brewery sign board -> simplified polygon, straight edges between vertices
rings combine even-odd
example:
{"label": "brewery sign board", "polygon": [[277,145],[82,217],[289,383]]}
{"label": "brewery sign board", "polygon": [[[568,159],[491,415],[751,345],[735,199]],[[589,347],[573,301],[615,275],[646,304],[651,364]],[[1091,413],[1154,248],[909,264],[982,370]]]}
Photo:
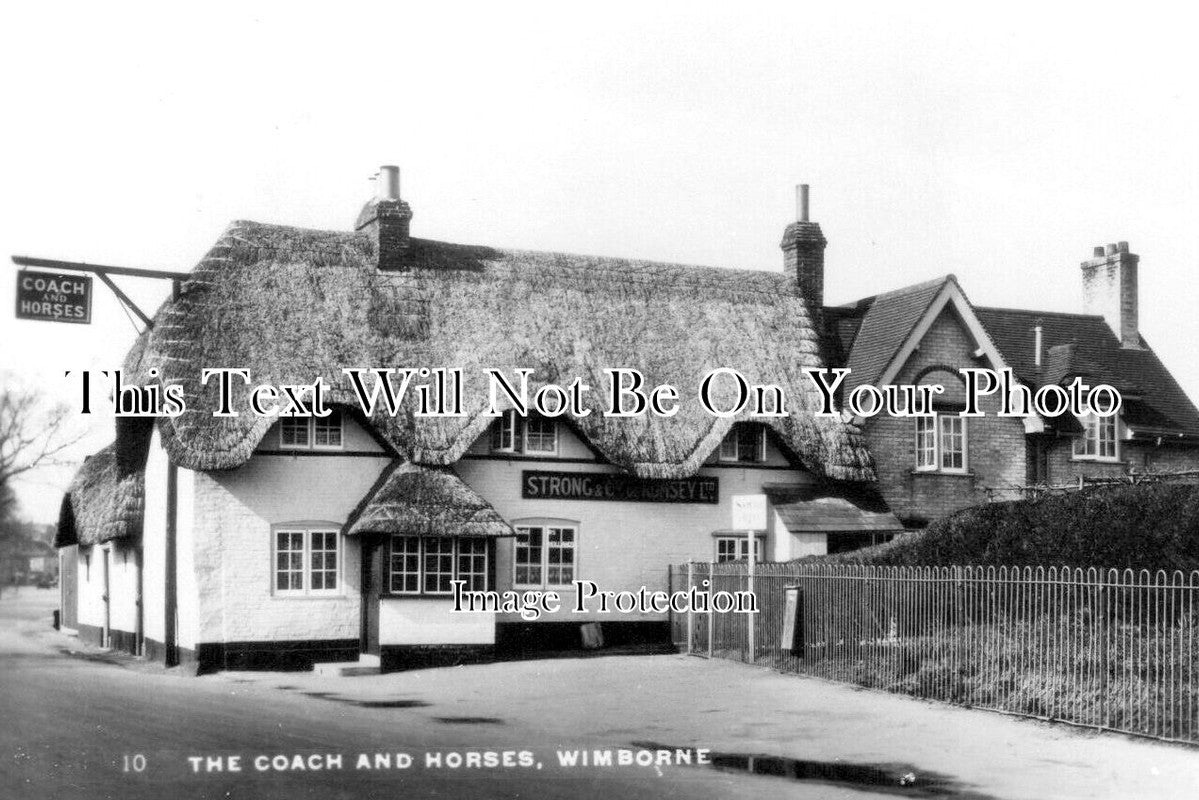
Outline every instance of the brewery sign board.
{"label": "brewery sign board", "polygon": [[696,476],[682,479],[641,479],[622,474],[578,472],[522,471],[522,498],[529,499],[581,500],[638,502],[715,504],[719,502],[719,484],[717,478]]}
{"label": "brewery sign board", "polygon": [[83,324],[90,324],[92,303],[92,276],[22,270],[17,273],[16,314],[17,319],[24,319]]}

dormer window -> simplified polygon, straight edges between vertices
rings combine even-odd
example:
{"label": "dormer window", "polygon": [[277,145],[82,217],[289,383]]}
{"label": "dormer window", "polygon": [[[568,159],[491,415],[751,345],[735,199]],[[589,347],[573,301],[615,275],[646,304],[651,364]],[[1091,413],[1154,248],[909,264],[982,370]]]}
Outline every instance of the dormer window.
{"label": "dormer window", "polygon": [[1073,440],[1073,457],[1079,460],[1118,461],[1118,425],[1116,416],[1100,417],[1091,412],[1080,419],[1084,426],[1084,432]]}
{"label": "dormer window", "polygon": [[334,450],[343,448],[343,414],[335,409],[328,417],[284,417],[279,419],[280,449],[295,450]]}
{"label": "dormer window", "polygon": [[751,463],[763,463],[766,459],[766,426],[756,423],[741,423],[735,425],[722,442],[718,458],[722,462]]}
{"label": "dormer window", "polygon": [[531,455],[553,455],[557,454],[558,436],[557,420],[539,416],[519,417],[513,409],[503,413],[492,426],[492,451],[499,453],[523,453]]}

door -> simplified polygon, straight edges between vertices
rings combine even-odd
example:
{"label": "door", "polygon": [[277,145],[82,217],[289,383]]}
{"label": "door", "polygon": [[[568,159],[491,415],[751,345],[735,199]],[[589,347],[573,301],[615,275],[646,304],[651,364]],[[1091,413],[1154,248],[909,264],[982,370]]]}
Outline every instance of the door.
{"label": "door", "polygon": [[380,655],[379,615],[380,611],[380,600],[383,589],[385,548],[383,537],[364,535],[362,539],[362,630],[361,637],[363,653]]}
{"label": "door", "polygon": [[102,581],[103,623],[101,638],[101,647],[111,647],[111,611],[110,588],[110,563],[111,553],[110,549],[103,549],[102,554]]}

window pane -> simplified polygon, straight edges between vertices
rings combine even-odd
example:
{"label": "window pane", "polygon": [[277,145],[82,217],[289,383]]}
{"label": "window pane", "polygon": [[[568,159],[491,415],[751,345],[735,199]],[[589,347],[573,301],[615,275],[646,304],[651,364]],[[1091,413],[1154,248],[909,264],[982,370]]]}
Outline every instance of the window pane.
{"label": "window pane", "polygon": [[275,587],[277,591],[303,591],[303,544],[304,534],[300,532],[291,532],[281,531],[276,533]]}
{"label": "window pane", "polygon": [[721,563],[726,562],[737,560],[737,546],[736,539],[732,538],[717,538],[717,546],[716,561]]}
{"label": "window pane", "polygon": [[526,447],[526,452],[535,453],[553,453],[556,448],[556,435],[557,425],[555,420],[541,417],[530,417],[525,421],[526,431],[525,437]]}
{"label": "window pane", "polygon": [[457,579],[466,582],[466,589],[474,591],[483,591],[487,589],[488,562],[487,564],[488,542],[484,539],[471,538],[458,540]]}
{"label": "window pane", "polygon": [[941,438],[941,468],[949,470],[963,470],[965,465],[965,419],[958,416],[944,416],[940,418]]}
{"label": "window pane", "polygon": [[936,417],[916,417],[916,439],[915,444],[917,468],[931,469],[936,467]]}
{"label": "window pane", "polygon": [[764,461],[764,450],[765,428],[757,424],[744,423],[734,428],[737,437],[736,450],[736,460],[740,462],[757,463]]}
{"label": "window pane", "polygon": [[422,588],[425,593],[450,593],[452,589],[454,559],[453,558],[453,539],[446,537],[439,538],[427,538],[422,541],[423,553],[422,565],[423,571],[423,581]]}
{"label": "window pane", "polygon": [[515,570],[514,581],[518,584],[531,584],[540,585],[544,583],[542,572],[543,546],[543,529],[539,527],[518,527],[514,551],[514,560]]}
{"label": "window pane", "polygon": [[316,531],[311,533],[311,590],[335,590],[337,586],[337,579],[338,569],[337,565],[338,545],[336,532]]}
{"label": "window pane", "polygon": [[546,580],[547,585],[560,585],[569,583],[574,580],[574,564],[575,560],[574,529],[570,528],[548,528],[548,544],[546,550],[547,571]]}
{"label": "window pane", "polygon": [[414,537],[393,536],[391,542],[390,584],[391,592],[396,593],[415,593],[420,591],[420,556],[419,552],[420,540]]}
{"label": "window pane", "polygon": [[493,425],[492,432],[492,449],[512,452],[515,448],[516,414],[514,410],[509,410],[502,413]]}
{"label": "window pane", "polygon": [[321,447],[341,447],[343,440],[343,423],[341,411],[333,411],[327,418],[313,418],[313,438],[314,446]]}
{"label": "window pane", "polygon": [[1096,444],[1097,454],[1103,458],[1116,458],[1116,422],[1115,417],[1098,418],[1096,427],[1097,431],[1097,440]]}
{"label": "window pane", "polygon": [[309,419],[285,417],[280,419],[280,427],[281,445],[285,447],[295,447],[300,448],[309,446]]}

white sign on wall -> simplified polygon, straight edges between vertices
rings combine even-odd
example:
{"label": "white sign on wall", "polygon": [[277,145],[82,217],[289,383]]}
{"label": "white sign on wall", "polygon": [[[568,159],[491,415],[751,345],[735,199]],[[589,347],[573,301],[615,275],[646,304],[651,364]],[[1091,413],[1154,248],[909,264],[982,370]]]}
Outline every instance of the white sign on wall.
{"label": "white sign on wall", "polygon": [[767,497],[763,494],[756,494],[752,495],[732,495],[732,529],[741,531],[752,530],[765,530],[767,526]]}

